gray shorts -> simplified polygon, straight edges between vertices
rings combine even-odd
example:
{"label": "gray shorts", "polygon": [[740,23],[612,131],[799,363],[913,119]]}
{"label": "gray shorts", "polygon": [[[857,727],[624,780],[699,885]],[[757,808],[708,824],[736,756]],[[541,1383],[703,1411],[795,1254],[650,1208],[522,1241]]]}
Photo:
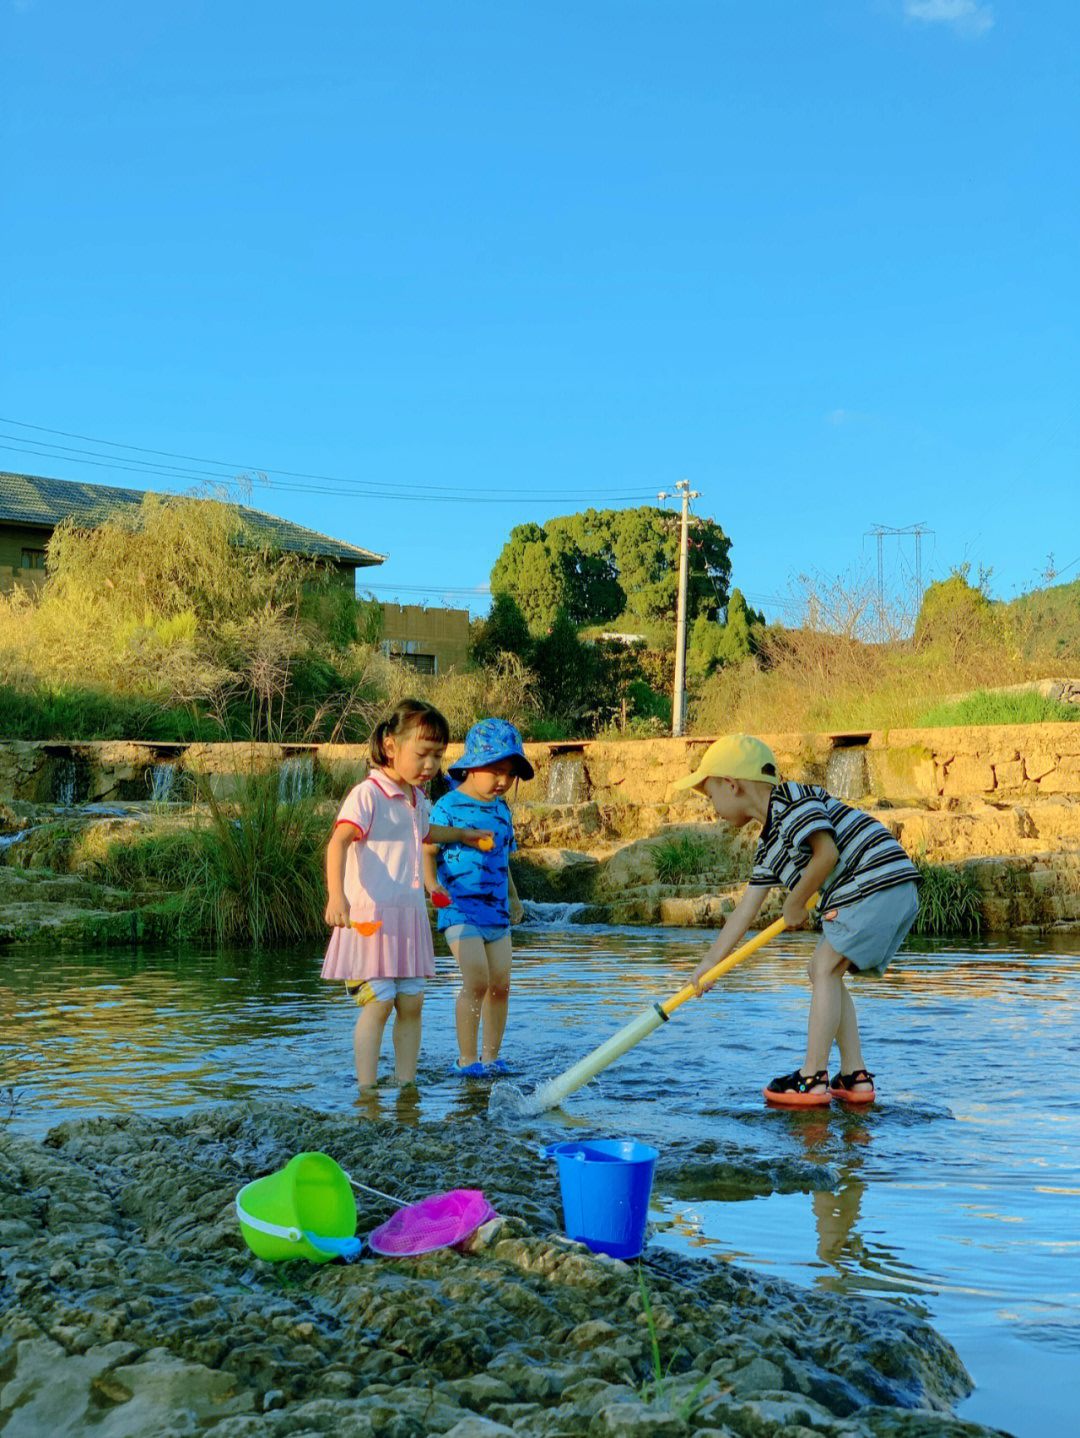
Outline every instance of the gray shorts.
{"label": "gray shorts", "polygon": [[918,892],[914,881],[890,887],[834,910],[828,908],[822,918],[822,933],[835,951],[845,957],[855,970],[883,972],[911,929],[918,912]]}
{"label": "gray shorts", "polygon": [[453,943],[463,938],[478,938],[486,944],[496,942],[505,937],[509,937],[511,932],[510,928],[501,926],[495,927],[479,926],[466,922],[450,925],[443,931],[443,935],[448,945]]}

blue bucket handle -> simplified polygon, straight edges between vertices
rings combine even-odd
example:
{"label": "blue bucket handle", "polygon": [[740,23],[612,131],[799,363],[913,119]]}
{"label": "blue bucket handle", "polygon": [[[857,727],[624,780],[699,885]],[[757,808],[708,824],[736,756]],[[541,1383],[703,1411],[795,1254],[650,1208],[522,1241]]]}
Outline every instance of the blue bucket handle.
{"label": "blue bucket handle", "polygon": [[[546,1159],[559,1158],[561,1150],[570,1149],[578,1151],[572,1156],[582,1161],[625,1162],[643,1162],[645,1159],[627,1159],[610,1154],[598,1149],[599,1141],[562,1140],[542,1147],[537,1151],[539,1156]],[[626,1142],[648,1149],[649,1145],[639,1145],[639,1140],[620,1140]],[[589,1149],[594,1149],[594,1153],[590,1156]],[[571,1157],[567,1154],[562,1156]]]}

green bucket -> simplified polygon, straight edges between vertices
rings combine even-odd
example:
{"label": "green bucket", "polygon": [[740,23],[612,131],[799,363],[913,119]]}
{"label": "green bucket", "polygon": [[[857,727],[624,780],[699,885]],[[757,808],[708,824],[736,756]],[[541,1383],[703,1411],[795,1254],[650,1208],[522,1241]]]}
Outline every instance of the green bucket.
{"label": "green bucket", "polygon": [[319,1151],[296,1155],[282,1170],[244,1185],[236,1198],[236,1209],[245,1242],[256,1256],[274,1262],[305,1258],[318,1263],[328,1262],[335,1253],[309,1243],[306,1233],[332,1240],[353,1239],[357,1228],[356,1204],[348,1177],[333,1159]]}

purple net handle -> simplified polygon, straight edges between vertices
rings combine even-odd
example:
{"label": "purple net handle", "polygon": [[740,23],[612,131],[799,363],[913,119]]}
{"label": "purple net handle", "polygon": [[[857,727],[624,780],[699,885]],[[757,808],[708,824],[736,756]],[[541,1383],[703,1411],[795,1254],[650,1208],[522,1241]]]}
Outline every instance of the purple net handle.
{"label": "purple net handle", "polygon": [[350,1184],[354,1187],[368,1193],[381,1198],[400,1207],[408,1206],[406,1200],[388,1194],[355,1180],[347,1171],[342,1170]]}

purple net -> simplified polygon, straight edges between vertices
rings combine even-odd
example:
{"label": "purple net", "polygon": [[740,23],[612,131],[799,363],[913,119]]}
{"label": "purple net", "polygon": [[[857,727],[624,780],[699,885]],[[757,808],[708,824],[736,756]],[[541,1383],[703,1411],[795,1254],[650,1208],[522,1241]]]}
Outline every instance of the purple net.
{"label": "purple net", "polygon": [[384,1256],[407,1256],[416,1255],[461,1242],[496,1214],[481,1190],[456,1190],[443,1194],[434,1195],[398,1211],[386,1222],[369,1234],[367,1241],[372,1250]]}

